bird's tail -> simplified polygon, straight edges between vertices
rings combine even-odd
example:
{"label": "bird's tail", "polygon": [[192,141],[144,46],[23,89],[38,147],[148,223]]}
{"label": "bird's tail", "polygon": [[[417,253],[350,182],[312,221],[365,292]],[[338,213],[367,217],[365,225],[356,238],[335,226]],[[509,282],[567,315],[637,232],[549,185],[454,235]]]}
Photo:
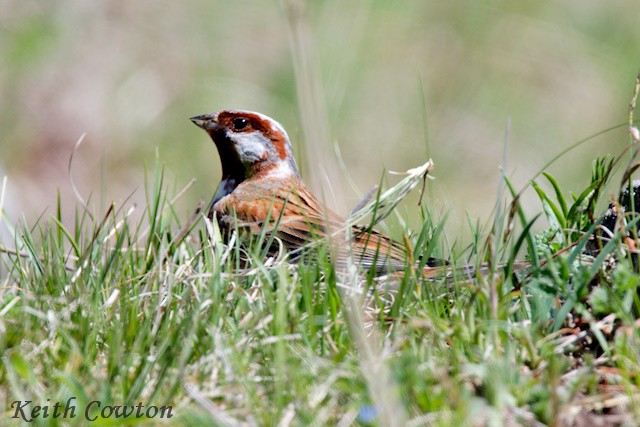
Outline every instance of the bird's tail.
{"label": "bird's tail", "polygon": [[446,264],[438,263],[443,260],[434,259],[433,264],[430,258],[423,270],[423,277],[431,279],[445,278],[449,281],[453,282],[462,281],[470,281],[476,278],[485,278],[491,275],[508,273],[509,274],[526,272],[532,265],[526,261],[518,261],[511,263],[502,263],[495,265],[488,263],[484,263],[479,265],[473,264],[468,264],[460,266],[452,266],[444,260]]}

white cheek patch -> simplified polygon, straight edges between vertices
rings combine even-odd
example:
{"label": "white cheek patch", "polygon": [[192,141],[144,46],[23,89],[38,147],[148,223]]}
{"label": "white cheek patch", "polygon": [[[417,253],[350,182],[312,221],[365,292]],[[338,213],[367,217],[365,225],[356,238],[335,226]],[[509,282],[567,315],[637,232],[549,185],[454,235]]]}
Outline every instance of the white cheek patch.
{"label": "white cheek patch", "polygon": [[270,141],[261,132],[257,131],[245,133],[235,133],[228,131],[228,137],[235,143],[240,160],[244,163],[253,163],[264,159],[267,155],[267,148]]}
{"label": "white cheek patch", "polygon": [[268,176],[273,178],[282,179],[288,178],[296,175],[292,169],[290,164],[287,162],[278,162],[277,166],[268,172]]}

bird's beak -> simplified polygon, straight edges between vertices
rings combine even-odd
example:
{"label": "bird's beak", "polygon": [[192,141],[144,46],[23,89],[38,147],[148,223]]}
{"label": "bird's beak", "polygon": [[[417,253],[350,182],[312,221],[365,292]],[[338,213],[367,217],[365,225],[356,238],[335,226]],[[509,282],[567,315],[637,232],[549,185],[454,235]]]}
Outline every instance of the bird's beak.
{"label": "bird's beak", "polygon": [[205,130],[212,130],[218,126],[217,119],[217,114],[207,114],[191,117],[190,119],[194,124],[201,128]]}

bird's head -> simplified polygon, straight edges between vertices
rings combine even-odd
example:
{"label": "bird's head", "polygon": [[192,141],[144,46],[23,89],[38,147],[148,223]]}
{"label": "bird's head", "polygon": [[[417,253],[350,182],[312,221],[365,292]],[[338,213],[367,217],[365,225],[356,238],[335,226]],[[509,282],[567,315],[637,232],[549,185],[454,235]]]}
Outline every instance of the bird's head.
{"label": "bird's head", "polygon": [[270,176],[280,178],[300,177],[288,136],[283,126],[276,121],[262,114],[250,111],[238,110],[225,110],[219,112],[192,117],[191,121],[209,134],[216,146],[220,156],[223,172],[223,179],[232,179],[236,185],[245,180],[261,176]]}

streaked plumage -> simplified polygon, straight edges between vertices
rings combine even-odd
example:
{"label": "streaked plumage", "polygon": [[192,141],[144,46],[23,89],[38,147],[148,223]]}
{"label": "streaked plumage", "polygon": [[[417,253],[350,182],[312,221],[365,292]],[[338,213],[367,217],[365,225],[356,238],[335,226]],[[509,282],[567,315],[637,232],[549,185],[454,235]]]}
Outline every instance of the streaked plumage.
{"label": "streaked plumage", "polygon": [[[221,112],[194,117],[190,119],[210,135],[217,147],[222,165],[222,181],[209,209],[209,217],[215,215],[221,228],[227,232],[236,229],[246,236],[259,236],[265,233],[267,238],[276,238],[283,243],[287,251],[295,253],[344,227],[345,221],[343,217],[325,208],[310,192],[301,180],[286,131],[277,121],[258,113],[239,110],[227,110]],[[355,226],[351,228],[353,239],[352,244],[354,259],[366,269],[374,268],[377,273],[404,269],[407,263],[405,247],[376,231]],[[340,251],[336,262],[340,263],[346,252]],[[336,234],[335,238],[342,238],[343,234]]]}

